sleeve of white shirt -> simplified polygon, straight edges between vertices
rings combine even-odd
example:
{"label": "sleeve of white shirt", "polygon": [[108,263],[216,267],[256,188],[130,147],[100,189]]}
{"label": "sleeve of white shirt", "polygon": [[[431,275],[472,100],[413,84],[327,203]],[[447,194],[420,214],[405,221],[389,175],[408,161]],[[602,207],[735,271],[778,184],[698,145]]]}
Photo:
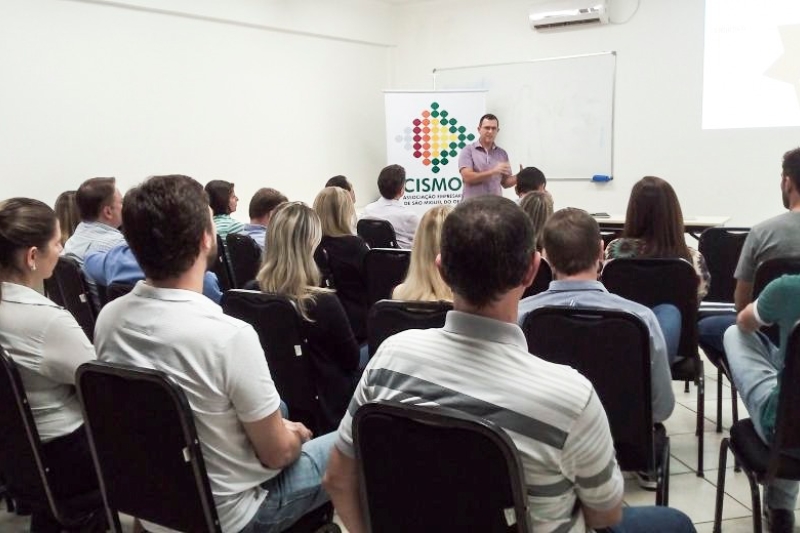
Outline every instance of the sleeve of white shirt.
{"label": "sleeve of white shirt", "polygon": [[253,422],[265,418],[279,409],[280,398],[270,374],[264,353],[255,330],[248,326],[239,329],[226,345],[226,349],[229,355],[225,358],[226,364],[224,371],[226,392],[232,403],[239,419],[243,422]]}
{"label": "sleeve of white shirt", "polygon": [[562,459],[564,472],[567,477],[574,480],[577,497],[583,505],[596,510],[610,510],[622,501],[624,485],[623,479],[615,458],[615,452],[606,414],[594,390],[591,395],[583,411],[571,429],[565,442]]}
{"label": "sleeve of white shirt", "polygon": [[41,373],[56,382],[73,385],[75,384],[75,372],[78,366],[89,361],[96,360],[95,350],[83,331],[71,314],[65,311],[60,311],[50,322],[45,329],[43,340],[43,358],[41,366]]}

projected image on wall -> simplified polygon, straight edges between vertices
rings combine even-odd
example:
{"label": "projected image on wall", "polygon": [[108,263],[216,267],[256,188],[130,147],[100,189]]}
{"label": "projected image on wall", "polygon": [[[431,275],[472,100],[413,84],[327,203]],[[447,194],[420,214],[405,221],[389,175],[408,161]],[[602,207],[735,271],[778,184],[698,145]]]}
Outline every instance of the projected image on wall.
{"label": "projected image on wall", "polygon": [[702,129],[746,128],[800,126],[800,3],[796,0],[706,0],[703,109],[702,118]]}

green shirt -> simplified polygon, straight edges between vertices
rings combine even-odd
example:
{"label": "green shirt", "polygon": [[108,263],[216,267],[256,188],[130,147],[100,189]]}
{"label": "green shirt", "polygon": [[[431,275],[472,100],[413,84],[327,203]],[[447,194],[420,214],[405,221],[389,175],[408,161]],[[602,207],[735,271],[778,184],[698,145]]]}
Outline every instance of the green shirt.
{"label": "green shirt", "polygon": [[217,234],[223,239],[230,233],[240,233],[244,228],[244,224],[231,218],[230,215],[224,214],[216,215],[213,218],[216,228]]}
{"label": "green shirt", "polygon": [[[783,361],[789,336],[795,323],[800,319],[800,275],[785,275],[768,284],[758,298],[755,304],[758,320],[763,324],[778,324],[780,332],[779,354],[781,361]],[[761,411],[761,423],[764,430],[769,436],[773,435],[776,422],[779,393],[783,371],[782,366],[779,370],[778,383],[770,394]]]}

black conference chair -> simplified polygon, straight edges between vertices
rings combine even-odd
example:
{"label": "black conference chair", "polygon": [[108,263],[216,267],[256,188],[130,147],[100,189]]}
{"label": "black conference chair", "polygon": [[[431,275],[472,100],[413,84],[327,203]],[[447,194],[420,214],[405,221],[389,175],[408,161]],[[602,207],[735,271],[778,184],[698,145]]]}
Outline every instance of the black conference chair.
{"label": "black conference chair", "polygon": [[730,437],[721,440],[714,526],[713,532],[719,533],[720,529],[724,496],[728,448],[732,452],[748,479],[751,491],[751,502],[753,513],[753,530],[758,533],[762,532],[761,515],[761,503],[758,484],[764,484],[777,477],[792,480],[800,480],[800,456],[796,453],[800,446],[800,387],[796,386],[800,377],[800,328],[796,323],[787,344],[782,379],[782,383],[796,385],[780,387],[775,435],[771,447],[764,443],[755,431],[752,420],[747,418],[734,423],[730,430]]}
{"label": "black conference chair", "polygon": [[[711,278],[708,293],[700,306],[699,319],[721,313],[733,312],[734,295],[736,283],[734,276],[740,253],[750,228],[713,227],[703,231],[699,240],[698,249],[705,259]],[[702,343],[700,345],[707,357],[717,368],[717,432],[722,432],[722,376],[729,376],[724,354]],[[738,421],[738,409],[737,392],[731,381],[732,399],[732,422]],[[721,307],[716,304],[726,304]]]}
{"label": "black conference chair", "polygon": [[362,237],[370,248],[399,248],[396,237],[396,233],[394,228],[388,220],[364,218],[357,221],[357,234]]}
{"label": "black conference chair", "polygon": [[403,282],[410,264],[411,251],[407,250],[383,248],[372,248],[366,255],[364,264],[367,281],[367,297],[369,306],[382,299],[390,299],[394,288]]}
{"label": "black conference chair", "polygon": [[234,279],[225,241],[217,234],[217,253],[209,268],[209,270],[217,276],[220,288],[223,293],[228,290],[235,288],[234,283]]}
{"label": "black conference chair", "polygon": [[522,467],[515,445],[504,431],[489,421],[447,408],[426,408],[391,402],[367,403],[356,411],[353,422],[353,434],[359,471],[361,495],[366,507],[368,530],[383,533],[407,533],[413,531],[454,531],[491,533],[528,532],[527,498]]}
{"label": "black conference chair", "polygon": [[95,308],[86,279],[81,268],[75,259],[65,256],[60,256],[51,278],[45,281],[45,290],[48,297],[56,303],[67,309],[73,316],[81,327],[88,338],[92,341],[96,317],[99,310]]}
{"label": "black conference chair", "polygon": [[109,521],[116,533],[121,531],[118,513],[122,512],[165,527],[182,531],[221,531],[190,406],[182,389],[163,372],[94,361],[80,365],[76,373],[76,380],[96,468],[98,472]]}
{"label": "black conference chair", "polygon": [[18,502],[29,506],[33,513],[31,528],[35,531],[39,526],[39,517],[45,517],[48,527],[53,520],[69,531],[103,531],[102,498],[98,490],[66,499],[59,498],[53,491],[49,479],[50,466],[43,452],[39,435],[17,366],[0,347],[0,405],[4,406],[0,411],[0,466],[8,493]]}
{"label": "black conference chair", "polygon": [[246,235],[233,233],[227,235],[226,239],[228,258],[229,258],[234,288],[243,288],[246,283],[255,279],[261,264],[262,254],[262,249],[252,238]]}
{"label": "black conference chair", "polygon": [[704,412],[704,378],[703,363],[698,351],[698,336],[697,327],[698,305],[697,294],[698,278],[693,266],[683,259],[616,259],[606,263],[601,276],[602,282],[609,291],[651,308],[664,303],[675,305],[681,314],[681,334],[677,353],[684,358],[671,366],[672,380],[684,381],[688,393],[690,380],[695,383],[697,390],[697,406],[696,431],[698,438],[698,454],[697,475],[703,478]]}
{"label": "black conference chair", "polygon": [[552,270],[548,262],[543,257],[536,275],[531,285],[524,291],[522,298],[524,298],[535,295],[548,290],[550,282],[553,280],[553,275]]}
{"label": "black conference chair", "polygon": [[444,326],[446,315],[448,311],[452,310],[452,303],[444,301],[433,302],[392,300],[384,299],[375,303],[370,310],[368,318],[368,345],[371,358],[385,339],[397,333],[410,329],[420,329],[439,328]]}
{"label": "black conference chair", "polygon": [[123,283],[115,283],[110,284],[106,289],[107,299],[109,303],[114,300],[131,292],[135,286],[135,285]]}
{"label": "black conference chair", "polygon": [[224,293],[221,304],[224,313],[245,321],[252,325],[257,332],[268,363],[273,380],[282,400],[288,405],[291,419],[303,423],[316,434],[320,434],[324,419],[319,399],[318,388],[315,382],[311,363],[307,354],[307,343],[303,321],[293,302],[284,296],[247,290],[232,290]]}
{"label": "black conference chair", "polygon": [[704,300],[714,302],[733,303],[736,283],[734,274],[744,242],[751,228],[715,227],[706,230],[701,234],[698,245],[698,249],[705,259],[711,278],[708,293]]}
{"label": "black conference chair", "polygon": [[[533,310],[524,318],[523,329],[531,353],[546,360],[575,368],[592,383],[607,414],[618,461],[622,470],[651,472],[657,475],[656,504],[667,506],[669,493],[670,445],[664,427],[659,424],[654,428],[652,414],[649,333],[646,325],[636,315],[616,310],[549,306]],[[623,376],[624,386],[619,382]]]}

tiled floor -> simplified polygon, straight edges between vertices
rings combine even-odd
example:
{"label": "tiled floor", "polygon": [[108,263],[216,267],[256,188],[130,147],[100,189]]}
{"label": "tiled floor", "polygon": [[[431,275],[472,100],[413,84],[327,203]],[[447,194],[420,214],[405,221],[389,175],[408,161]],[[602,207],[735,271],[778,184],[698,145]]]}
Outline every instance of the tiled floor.
{"label": "tiled floor", "polygon": [[[730,388],[726,380],[724,387],[723,425],[725,433],[719,434],[715,432],[716,402],[716,369],[707,363],[705,416],[707,420],[705,426],[705,478],[698,478],[694,471],[697,461],[697,439],[694,434],[696,410],[696,391],[693,386],[688,394],[684,392],[682,383],[675,383],[674,387],[677,403],[674,413],[665,423],[671,439],[671,452],[670,505],[683,511],[692,519],[700,533],[711,532],[714,511],[720,441],[726,434],[731,422]],[[747,479],[743,473],[734,473],[732,466],[732,457],[729,455],[723,518],[723,532],[728,533],[751,532],[752,528],[750,494]],[[624,501],[628,505],[649,505],[654,503],[654,493],[641,490],[634,479],[627,478]],[[0,510],[0,533],[14,533],[28,531],[28,520]],[[739,402],[739,417],[747,416],[745,407]],[[125,519],[124,530],[130,531],[131,521]]]}

